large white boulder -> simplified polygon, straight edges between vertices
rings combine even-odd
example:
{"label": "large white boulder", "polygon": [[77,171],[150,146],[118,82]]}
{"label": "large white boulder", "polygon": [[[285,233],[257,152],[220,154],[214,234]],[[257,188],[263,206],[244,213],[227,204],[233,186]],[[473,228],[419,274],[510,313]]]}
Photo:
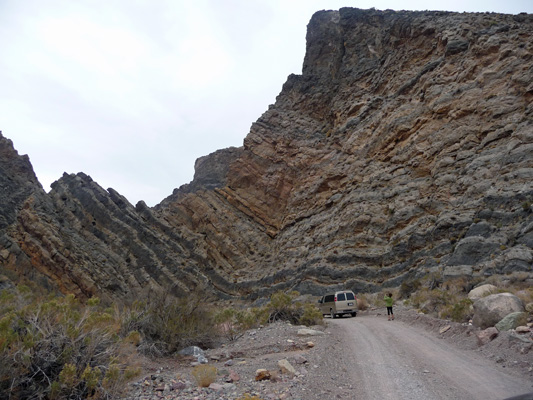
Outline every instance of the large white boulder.
{"label": "large white boulder", "polygon": [[485,329],[495,325],[507,315],[514,312],[524,312],[525,308],[523,302],[517,297],[510,293],[500,293],[491,295],[475,300],[473,306],[474,310],[473,325],[482,329]]}
{"label": "large white boulder", "polygon": [[468,298],[472,300],[475,300],[497,292],[497,287],[491,284],[486,284],[477,287],[471,290],[468,294]]}

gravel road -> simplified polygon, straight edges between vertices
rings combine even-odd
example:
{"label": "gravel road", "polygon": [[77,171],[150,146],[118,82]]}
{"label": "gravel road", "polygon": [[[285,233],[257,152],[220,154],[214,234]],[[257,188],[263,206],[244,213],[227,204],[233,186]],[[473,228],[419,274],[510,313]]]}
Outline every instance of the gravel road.
{"label": "gravel road", "polygon": [[345,368],[348,374],[343,376],[342,381],[351,382],[350,392],[354,399],[399,399],[411,400],[442,399],[465,399],[480,400],[501,399],[533,391],[532,382],[524,377],[514,376],[495,364],[471,351],[464,351],[449,344],[434,335],[400,320],[388,321],[385,317],[364,316],[355,318],[347,318],[330,320],[332,334],[344,347],[343,351],[338,353],[333,364],[337,364],[340,359],[345,361]]}
{"label": "gravel road", "polygon": [[[219,370],[216,382],[218,388],[198,388],[192,377],[193,360],[174,357],[167,359],[145,360],[143,377],[131,384],[127,395],[122,399],[135,400],[232,400],[246,398],[245,392],[262,400],[388,400],[436,400],[443,399],[466,400],[501,400],[512,396],[533,392],[533,346],[530,339],[518,340],[503,331],[493,342],[480,347],[477,343],[475,327],[432,318],[402,307],[396,307],[396,321],[388,321],[382,310],[363,311],[355,318],[324,319],[325,325],[312,327],[321,335],[315,336],[299,336],[299,330],[305,327],[279,322],[249,331],[237,340],[206,352],[209,363]],[[280,373],[278,361],[287,359],[296,369],[296,375]],[[265,369],[278,375],[277,379],[255,381],[257,369]]]}

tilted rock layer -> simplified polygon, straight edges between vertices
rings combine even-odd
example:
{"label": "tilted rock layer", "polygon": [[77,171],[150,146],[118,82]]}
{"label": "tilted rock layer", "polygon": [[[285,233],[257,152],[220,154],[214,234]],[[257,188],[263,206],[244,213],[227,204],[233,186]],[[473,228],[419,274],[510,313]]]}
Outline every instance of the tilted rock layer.
{"label": "tilted rock layer", "polygon": [[503,274],[517,271],[532,272],[533,251],[533,15],[465,14],[441,12],[393,12],[345,8],[315,13],[308,26],[307,48],[302,75],[290,75],[275,103],[252,126],[242,148],[223,149],[197,161],[195,179],[151,209],[141,202],[134,207],[113,189],[104,190],[84,174],[62,176],[48,194],[43,191],[26,158],[18,156],[7,139],[0,139],[2,202],[0,249],[2,268],[81,296],[100,295],[118,299],[136,295],[149,288],[165,288],[178,295],[200,288],[223,298],[258,298],[277,290],[290,288],[315,295],[330,287],[346,287],[358,292],[398,286],[402,281],[437,271],[446,277]]}

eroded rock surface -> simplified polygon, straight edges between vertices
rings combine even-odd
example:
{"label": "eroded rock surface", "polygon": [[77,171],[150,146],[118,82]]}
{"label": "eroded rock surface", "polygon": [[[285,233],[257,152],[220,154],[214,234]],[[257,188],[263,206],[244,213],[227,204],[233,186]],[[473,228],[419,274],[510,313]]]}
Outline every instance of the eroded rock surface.
{"label": "eroded rock surface", "polygon": [[178,295],[202,287],[220,297],[260,298],[280,289],[293,288],[303,293],[318,294],[328,287],[341,286],[360,292],[395,286],[433,271],[447,271],[452,275],[487,276],[518,271],[531,273],[533,234],[533,16],[434,12],[394,12],[345,8],[315,13],[308,26],[307,48],[302,75],[290,75],[275,103],[252,126],[242,148],[222,150],[197,161],[195,178],[152,209],[140,202],[135,207],[113,189],[104,190],[86,174],[64,175],[47,195],[36,180],[26,158],[12,155],[14,151],[2,137],[1,184],[8,188],[2,195],[9,207],[2,208],[0,252],[1,267],[23,274],[37,273],[49,284],[80,295],[133,296],[149,288],[169,288]]}

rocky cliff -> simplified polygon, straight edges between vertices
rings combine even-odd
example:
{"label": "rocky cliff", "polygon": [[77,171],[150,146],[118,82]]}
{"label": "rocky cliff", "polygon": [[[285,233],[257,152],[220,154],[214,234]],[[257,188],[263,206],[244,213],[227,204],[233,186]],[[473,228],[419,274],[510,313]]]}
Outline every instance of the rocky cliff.
{"label": "rocky cliff", "polygon": [[286,287],[317,295],[327,287],[340,286],[361,292],[396,286],[405,280],[435,272],[448,276],[482,277],[518,271],[533,273],[533,15],[465,14],[438,12],[395,12],[344,8],[338,11],[316,12],[308,25],[307,48],[302,75],[290,75],[275,103],[252,126],[242,148],[223,149],[197,161],[194,181],[180,188],[153,209],[140,202],[135,207],[113,189],[104,190],[84,174],[62,176],[47,194],[41,189],[27,158],[18,156],[8,139],[0,139],[0,182],[2,189],[0,255],[1,269],[7,274],[17,273],[83,297],[93,295],[126,298],[149,288],[166,288],[179,295],[201,287],[222,298],[257,298]]}

